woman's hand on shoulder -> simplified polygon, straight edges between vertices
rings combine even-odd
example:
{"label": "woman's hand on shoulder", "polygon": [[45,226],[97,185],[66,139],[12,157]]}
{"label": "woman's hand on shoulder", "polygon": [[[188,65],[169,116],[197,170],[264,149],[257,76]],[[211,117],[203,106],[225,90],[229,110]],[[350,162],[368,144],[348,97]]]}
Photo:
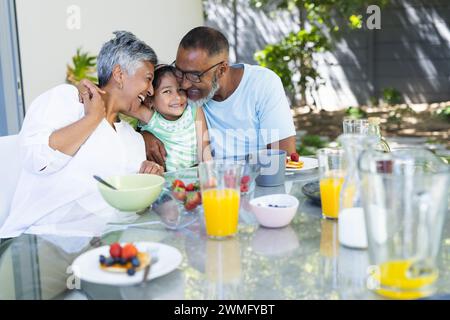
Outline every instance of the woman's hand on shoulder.
{"label": "woman's hand on shoulder", "polygon": [[145,160],[142,164],[139,173],[148,174],[154,174],[162,176],[164,173],[164,169],[163,167],[156,163],[151,161]]}
{"label": "woman's hand on shoulder", "polygon": [[78,90],[79,96],[79,101],[80,103],[84,103],[84,99],[87,98],[91,99],[94,91],[96,91],[103,96],[106,92],[98,87],[98,86],[91,81],[87,79],[82,79],[76,86]]}
{"label": "woman's hand on shoulder", "polygon": [[100,120],[104,118],[106,114],[105,104],[103,100],[101,95],[104,95],[106,92],[102,90],[90,81],[86,79],[80,81],[77,87],[79,92],[79,96],[80,102],[84,104],[85,112],[85,116],[93,119]]}

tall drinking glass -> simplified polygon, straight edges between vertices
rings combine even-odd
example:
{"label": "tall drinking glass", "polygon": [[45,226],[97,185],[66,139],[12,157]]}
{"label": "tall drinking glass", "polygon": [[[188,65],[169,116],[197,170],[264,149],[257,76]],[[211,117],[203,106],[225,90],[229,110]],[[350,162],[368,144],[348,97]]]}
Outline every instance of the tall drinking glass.
{"label": "tall drinking glass", "polygon": [[343,155],[344,151],[338,148],[326,148],[318,150],[317,154],[319,166],[320,190],[323,218],[337,219],[339,210],[339,200],[341,188],[343,183],[345,174],[344,169],[345,168]]}
{"label": "tall drinking glass", "polygon": [[366,223],[370,258],[373,272],[369,279],[371,283],[377,284],[372,288],[377,293],[388,298],[405,299],[415,299],[431,295],[435,291],[434,284],[438,278],[437,259],[444,219],[448,209],[449,167],[428,151],[419,149],[409,150],[402,149],[386,153],[371,151],[364,152],[359,161],[359,168],[362,180],[363,201]]}
{"label": "tall drinking glass", "polygon": [[199,173],[205,219],[206,231],[208,237],[218,239],[230,237],[235,235],[237,231],[239,213],[240,191],[240,184],[242,165],[234,163],[221,163],[212,161],[199,164]]}
{"label": "tall drinking glass", "polygon": [[344,118],[343,123],[343,133],[346,134],[356,133],[357,134],[368,134],[369,127],[369,123],[368,119],[360,119],[348,118]]}

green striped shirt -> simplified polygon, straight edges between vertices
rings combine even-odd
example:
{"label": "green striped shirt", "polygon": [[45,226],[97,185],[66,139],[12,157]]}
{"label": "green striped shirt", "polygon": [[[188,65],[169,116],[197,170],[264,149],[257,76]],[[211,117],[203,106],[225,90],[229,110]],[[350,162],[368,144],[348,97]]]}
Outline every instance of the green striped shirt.
{"label": "green striped shirt", "polygon": [[151,133],[163,143],[167,152],[166,163],[166,169],[168,172],[191,167],[197,163],[197,143],[195,123],[197,109],[188,105],[180,118],[174,121],[166,120],[160,113],[156,112],[154,114],[147,125],[143,126],[142,129]]}

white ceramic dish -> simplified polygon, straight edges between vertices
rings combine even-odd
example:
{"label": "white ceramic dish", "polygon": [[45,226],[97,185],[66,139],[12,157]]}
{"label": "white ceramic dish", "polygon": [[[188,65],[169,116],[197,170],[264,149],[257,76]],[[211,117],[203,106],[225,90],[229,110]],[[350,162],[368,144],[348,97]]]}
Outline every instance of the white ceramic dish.
{"label": "white ceramic dish", "polygon": [[304,164],[303,168],[286,168],[286,173],[299,173],[308,172],[310,171],[318,168],[318,160],[314,158],[306,157],[300,157],[300,162],[301,160]]}
{"label": "white ceramic dish", "polygon": [[[125,273],[114,273],[100,269],[99,260],[100,255],[109,256],[109,246],[103,246],[89,251],[79,256],[72,264],[72,268],[75,277],[87,282],[105,285],[120,286],[133,285],[142,282],[144,269],[138,272],[134,275],[130,276]],[[136,242],[135,245],[139,251],[151,251],[157,252],[158,260],[151,268],[148,277],[149,280],[165,275],[176,269],[182,261],[182,255],[177,249],[164,244],[149,242]]]}

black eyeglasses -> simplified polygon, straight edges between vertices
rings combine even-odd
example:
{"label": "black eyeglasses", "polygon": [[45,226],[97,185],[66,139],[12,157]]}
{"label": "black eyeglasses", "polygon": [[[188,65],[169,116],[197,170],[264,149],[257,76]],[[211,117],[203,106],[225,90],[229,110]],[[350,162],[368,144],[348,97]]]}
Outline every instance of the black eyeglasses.
{"label": "black eyeglasses", "polygon": [[200,83],[201,81],[201,77],[209,71],[218,66],[224,63],[226,61],[222,61],[212,66],[206,70],[200,73],[196,72],[187,72],[183,71],[178,68],[177,68],[175,64],[176,60],[172,64],[175,68],[175,72],[174,70],[175,77],[181,81],[183,81],[184,77],[191,82],[196,83]]}

